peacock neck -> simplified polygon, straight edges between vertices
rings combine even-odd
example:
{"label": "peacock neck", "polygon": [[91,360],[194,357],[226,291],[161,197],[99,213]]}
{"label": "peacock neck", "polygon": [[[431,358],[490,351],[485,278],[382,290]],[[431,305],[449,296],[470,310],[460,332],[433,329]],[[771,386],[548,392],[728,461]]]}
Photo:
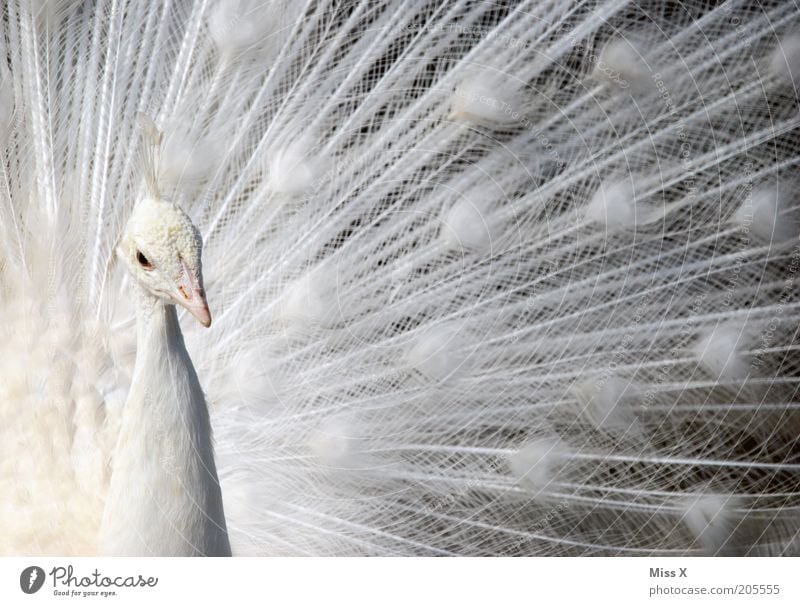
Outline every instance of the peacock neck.
{"label": "peacock neck", "polygon": [[213,452],[212,437],[207,405],[194,368],[185,346],[175,307],[141,290],[138,294],[136,362],[129,395],[123,412],[119,437],[111,465],[111,479],[100,532],[100,552],[109,555],[205,555],[218,556],[231,555]]}

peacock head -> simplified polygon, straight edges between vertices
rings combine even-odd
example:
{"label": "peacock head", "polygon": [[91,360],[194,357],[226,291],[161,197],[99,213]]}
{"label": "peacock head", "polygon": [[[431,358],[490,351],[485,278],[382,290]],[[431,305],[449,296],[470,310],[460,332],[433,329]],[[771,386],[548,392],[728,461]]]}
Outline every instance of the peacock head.
{"label": "peacock head", "polygon": [[145,198],[137,204],[128,222],[118,247],[117,252],[141,286],[152,295],[185,308],[202,324],[208,328],[211,318],[203,286],[201,258],[202,242],[199,232],[184,211],[174,204],[168,201]]}

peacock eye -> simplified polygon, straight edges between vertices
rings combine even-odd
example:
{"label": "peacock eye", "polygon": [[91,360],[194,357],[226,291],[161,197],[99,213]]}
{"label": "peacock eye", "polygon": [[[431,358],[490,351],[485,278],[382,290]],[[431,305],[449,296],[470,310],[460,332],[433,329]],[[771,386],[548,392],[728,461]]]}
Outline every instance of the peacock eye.
{"label": "peacock eye", "polygon": [[153,265],[142,252],[137,250],[137,260],[142,268],[149,270],[153,270]]}

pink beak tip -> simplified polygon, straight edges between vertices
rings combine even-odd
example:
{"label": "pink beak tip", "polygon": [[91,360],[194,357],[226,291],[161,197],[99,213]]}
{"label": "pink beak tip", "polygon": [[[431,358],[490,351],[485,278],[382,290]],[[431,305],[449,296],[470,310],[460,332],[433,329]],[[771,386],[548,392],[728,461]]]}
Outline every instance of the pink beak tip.
{"label": "pink beak tip", "polygon": [[207,328],[211,325],[212,319],[205,295],[200,276],[195,274],[184,264],[184,271],[178,283],[178,291],[175,296],[175,300],[197,319],[203,326]]}
{"label": "pink beak tip", "polygon": [[201,311],[202,312],[195,315],[199,322],[206,328],[210,327],[212,320],[210,313],[207,307]]}

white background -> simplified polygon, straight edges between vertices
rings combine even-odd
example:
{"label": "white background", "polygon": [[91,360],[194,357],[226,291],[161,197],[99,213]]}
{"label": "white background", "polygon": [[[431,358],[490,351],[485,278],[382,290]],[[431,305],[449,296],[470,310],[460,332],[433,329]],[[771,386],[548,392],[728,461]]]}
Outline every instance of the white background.
{"label": "white background", "polygon": [[[384,605],[528,605],[565,603],[630,605],[657,604],[800,604],[800,562],[795,559],[698,558],[604,559],[600,558],[432,559],[420,558],[390,559],[280,558],[262,559],[54,558],[33,557],[27,558],[0,558],[0,605],[76,604],[211,604],[222,606],[245,604]],[[54,566],[73,565],[75,577],[91,574],[97,568],[104,576],[159,576],[156,588],[123,588],[113,597],[55,597],[50,571]],[[741,584],[779,584],[779,595],[705,596],[700,595],[649,597],[649,588],[658,585],[674,587],[708,587]],[[18,583],[21,571],[32,564],[42,567],[48,575],[42,590],[32,595],[23,594]],[[662,567],[673,571],[686,566],[688,578],[650,578],[650,567]]]}

